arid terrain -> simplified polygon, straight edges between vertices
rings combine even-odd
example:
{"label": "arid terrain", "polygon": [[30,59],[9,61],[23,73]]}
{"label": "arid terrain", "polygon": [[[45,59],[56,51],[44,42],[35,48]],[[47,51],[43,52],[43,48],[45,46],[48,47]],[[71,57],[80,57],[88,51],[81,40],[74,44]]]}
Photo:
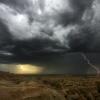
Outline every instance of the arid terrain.
{"label": "arid terrain", "polygon": [[40,75],[36,76],[32,75],[16,75],[8,73],[0,72],[0,100],[100,100],[100,78],[99,76],[95,76],[91,75],[92,76],[83,76],[63,75]]}

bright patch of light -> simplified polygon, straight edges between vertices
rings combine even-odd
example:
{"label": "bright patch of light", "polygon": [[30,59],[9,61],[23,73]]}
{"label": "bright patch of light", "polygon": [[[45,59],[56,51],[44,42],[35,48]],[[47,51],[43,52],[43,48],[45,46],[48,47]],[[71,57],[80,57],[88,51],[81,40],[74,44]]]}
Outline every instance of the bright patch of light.
{"label": "bright patch of light", "polygon": [[48,14],[52,14],[50,15],[57,13],[67,10],[68,12],[72,11],[72,8],[71,8],[69,0],[32,0],[33,5],[33,9],[35,10],[38,15],[45,14],[45,13]]}
{"label": "bright patch of light", "polygon": [[16,21],[20,23],[24,18],[25,20],[25,16],[20,14],[19,13],[16,17]]}
{"label": "bright patch of light", "polygon": [[38,9],[37,11],[38,15],[42,15],[42,13],[41,9]]}
{"label": "bright patch of light", "polygon": [[55,12],[59,12],[58,13],[64,10],[71,11],[72,9],[70,6],[69,0],[45,0],[45,9],[46,11],[51,13]]}
{"label": "bright patch of light", "polygon": [[31,65],[25,64],[27,65],[16,65],[16,72],[14,73],[21,74],[39,74],[43,72],[43,68],[41,67]]}

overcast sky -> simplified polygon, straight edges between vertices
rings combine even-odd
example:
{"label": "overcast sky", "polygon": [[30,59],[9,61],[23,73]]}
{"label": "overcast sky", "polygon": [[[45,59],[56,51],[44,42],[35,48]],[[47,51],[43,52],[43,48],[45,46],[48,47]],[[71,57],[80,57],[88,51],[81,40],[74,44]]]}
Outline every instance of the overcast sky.
{"label": "overcast sky", "polygon": [[[100,40],[100,0],[0,0],[0,60],[1,64],[10,63],[29,63],[38,65],[48,68],[47,73],[87,73],[89,68],[91,72],[95,72],[91,68],[84,60],[78,52],[90,53],[94,53],[92,54],[87,55],[93,64],[96,64],[99,69],[99,64]],[[1,69],[2,71],[2,66]]]}

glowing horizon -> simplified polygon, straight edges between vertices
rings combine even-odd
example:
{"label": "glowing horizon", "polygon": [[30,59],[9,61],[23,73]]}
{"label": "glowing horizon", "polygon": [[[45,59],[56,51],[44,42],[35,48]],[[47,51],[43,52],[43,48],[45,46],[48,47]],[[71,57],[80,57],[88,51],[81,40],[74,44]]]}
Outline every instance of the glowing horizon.
{"label": "glowing horizon", "polygon": [[18,66],[17,64],[14,72],[16,74],[41,74],[42,73],[44,69],[41,67],[33,65],[25,64],[19,64]]}

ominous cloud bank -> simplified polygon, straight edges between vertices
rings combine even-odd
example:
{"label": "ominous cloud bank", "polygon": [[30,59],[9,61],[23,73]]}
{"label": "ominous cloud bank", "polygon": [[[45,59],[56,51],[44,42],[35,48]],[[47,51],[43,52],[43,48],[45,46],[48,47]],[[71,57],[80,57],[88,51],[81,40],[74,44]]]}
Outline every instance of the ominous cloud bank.
{"label": "ominous cloud bank", "polygon": [[[100,52],[100,4],[100,0],[0,0],[0,62],[4,63],[11,61],[20,63],[24,62],[25,63],[30,62],[38,64],[45,66],[49,66],[48,68],[49,72],[48,73],[52,72],[58,69],[58,73],[61,72],[61,66],[66,66],[62,69],[62,73],[65,73],[66,69],[69,73],[71,70],[74,74],[75,69],[70,65],[70,68],[66,67],[68,64],[77,63],[79,64],[77,68],[76,69],[76,74],[80,66],[84,66],[83,62],[81,63],[82,57],[78,57],[74,56],[77,58],[76,60],[71,56],[66,55],[65,53],[68,52],[96,52],[94,53]],[[82,71],[87,72],[88,67],[87,66],[82,69]],[[97,62],[92,59],[93,62],[98,64],[99,60],[97,60]],[[58,66],[58,68],[57,68],[53,66]],[[79,70],[80,72],[81,74],[81,70]],[[62,54],[60,55],[57,54]],[[76,66],[78,65],[73,65]]]}
{"label": "ominous cloud bank", "polygon": [[62,52],[71,52],[69,51],[76,52],[100,52],[100,33],[99,35],[100,27],[100,10],[99,12],[100,6],[100,1],[98,0],[57,0],[59,1],[53,0],[0,0],[0,54],[9,55],[17,55],[15,56],[21,55],[30,56],[30,55],[46,53],[51,52],[55,53]]}

